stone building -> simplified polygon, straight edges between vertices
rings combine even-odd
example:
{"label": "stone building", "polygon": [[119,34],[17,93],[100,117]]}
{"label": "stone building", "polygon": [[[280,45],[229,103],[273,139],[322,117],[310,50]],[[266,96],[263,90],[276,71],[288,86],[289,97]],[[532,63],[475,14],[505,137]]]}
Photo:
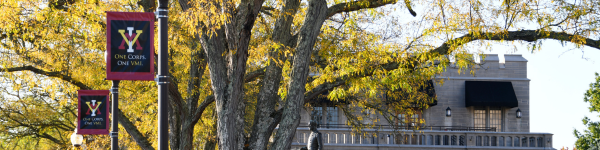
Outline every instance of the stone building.
{"label": "stone building", "polygon": [[[497,149],[552,149],[552,133],[530,133],[529,89],[530,81],[527,77],[527,60],[519,54],[504,54],[505,60],[502,64],[497,54],[489,54],[477,66],[474,74],[464,73],[458,73],[457,67],[451,66],[441,75],[437,76],[434,80],[444,79],[444,85],[432,84],[438,101],[420,113],[409,116],[402,115],[397,117],[409,120],[417,118],[425,120],[425,124],[418,129],[412,128],[391,128],[390,124],[384,121],[379,128],[362,130],[367,134],[357,135],[352,133],[350,128],[344,125],[347,119],[337,107],[328,107],[328,103],[324,103],[319,107],[315,107],[310,112],[305,110],[301,112],[302,119],[292,144],[292,149],[298,149],[305,146],[307,138],[310,133],[307,124],[311,118],[318,118],[321,125],[318,129],[323,135],[325,149],[332,150],[361,149]],[[406,126],[405,122],[401,125]]]}

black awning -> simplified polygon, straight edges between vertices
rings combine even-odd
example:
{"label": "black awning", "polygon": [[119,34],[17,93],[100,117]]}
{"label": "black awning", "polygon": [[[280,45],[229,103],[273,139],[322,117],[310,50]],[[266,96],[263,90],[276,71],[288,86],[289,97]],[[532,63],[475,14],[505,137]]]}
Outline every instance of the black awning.
{"label": "black awning", "polygon": [[504,82],[482,81],[465,81],[465,103],[467,107],[472,106],[489,106],[512,107],[518,107],[518,101],[516,96],[511,82]]}

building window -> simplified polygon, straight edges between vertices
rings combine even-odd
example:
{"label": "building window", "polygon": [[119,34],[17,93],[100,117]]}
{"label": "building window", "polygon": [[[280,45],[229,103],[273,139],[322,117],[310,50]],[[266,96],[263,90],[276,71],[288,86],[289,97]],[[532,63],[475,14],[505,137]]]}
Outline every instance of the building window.
{"label": "building window", "polygon": [[418,113],[414,113],[416,114],[411,115],[410,124],[412,126],[419,126],[419,122],[420,116],[421,118],[420,112]]}
{"label": "building window", "polygon": [[338,108],[336,107],[313,107],[312,114],[311,112],[312,118],[310,119],[316,120],[320,127],[330,128],[331,127],[336,127],[335,125],[339,124],[338,123]]}
{"label": "building window", "polygon": [[420,110],[414,110],[416,111],[412,114],[404,113],[398,113],[396,122],[400,129],[412,129],[409,127],[421,126],[420,121],[422,118],[422,111]]}
{"label": "building window", "polygon": [[486,110],[485,109],[481,110],[482,109],[477,109],[473,112],[475,113],[474,120],[474,126],[477,127],[482,128],[486,127],[486,124],[485,123],[487,119],[486,118],[486,112],[485,114]]}
{"label": "building window", "polygon": [[312,117],[311,116],[311,120],[315,120],[319,126],[323,125],[323,118],[322,120],[323,114],[323,107],[313,107],[313,109],[311,113]]}
{"label": "building window", "polygon": [[403,120],[406,120],[405,114],[401,113],[402,114],[398,114],[398,118],[397,122],[398,126],[402,127],[406,126],[406,122]]}
{"label": "building window", "polygon": [[336,107],[324,107],[328,110],[325,111],[327,111],[326,115],[327,115],[326,119],[327,125],[328,127],[332,125],[337,125],[338,123],[338,108]]}
{"label": "building window", "polygon": [[489,127],[494,127],[496,128],[496,132],[500,132],[502,128],[502,116],[501,109],[499,108],[495,109],[490,109],[489,112],[490,117],[489,124],[490,124]]}
{"label": "building window", "polygon": [[477,128],[483,129],[487,127],[489,128],[494,127],[496,128],[496,132],[498,132],[502,131],[502,109],[499,107],[475,107],[474,112],[474,127],[479,127]]}

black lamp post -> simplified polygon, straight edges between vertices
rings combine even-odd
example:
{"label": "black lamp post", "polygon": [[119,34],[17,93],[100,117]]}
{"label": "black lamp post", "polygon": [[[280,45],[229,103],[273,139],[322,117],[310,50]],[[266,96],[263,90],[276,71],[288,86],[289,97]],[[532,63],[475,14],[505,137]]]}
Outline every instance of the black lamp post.
{"label": "black lamp post", "polygon": [[158,85],[158,150],[168,150],[168,141],[169,137],[168,132],[168,107],[169,103],[167,91],[168,91],[168,75],[168,59],[169,55],[168,50],[168,0],[159,0],[156,15],[158,19],[159,44],[158,65],[158,74],[156,77],[156,81]]}
{"label": "black lamp post", "polygon": [[446,116],[449,117],[451,116],[451,109],[448,107],[446,110]]}
{"label": "black lamp post", "polygon": [[516,118],[521,118],[522,116],[521,110],[519,109],[517,109],[516,114]]}

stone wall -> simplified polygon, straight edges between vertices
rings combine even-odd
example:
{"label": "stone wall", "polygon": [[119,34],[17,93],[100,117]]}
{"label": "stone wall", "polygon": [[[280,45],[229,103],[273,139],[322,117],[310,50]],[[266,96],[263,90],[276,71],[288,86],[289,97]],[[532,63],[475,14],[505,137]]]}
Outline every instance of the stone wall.
{"label": "stone wall", "polygon": [[[475,67],[474,74],[470,74],[468,70],[462,70],[460,74],[457,67],[449,67],[446,72],[436,78],[437,81],[444,80],[443,85],[436,83],[435,88],[438,100],[438,104],[424,111],[425,120],[427,126],[474,126],[473,118],[474,111],[474,107],[465,107],[465,81],[506,81],[511,82],[518,100],[518,107],[512,108],[502,108],[503,127],[502,132],[529,132],[529,84],[530,80],[527,77],[527,60],[518,54],[505,55],[505,62],[501,63],[497,54],[488,54],[483,61],[478,64],[479,67]],[[445,111],[449,106],[452,111],[452,117],[445,117]],[[522,110],[522,118],[516,118],[516,109]]]}

